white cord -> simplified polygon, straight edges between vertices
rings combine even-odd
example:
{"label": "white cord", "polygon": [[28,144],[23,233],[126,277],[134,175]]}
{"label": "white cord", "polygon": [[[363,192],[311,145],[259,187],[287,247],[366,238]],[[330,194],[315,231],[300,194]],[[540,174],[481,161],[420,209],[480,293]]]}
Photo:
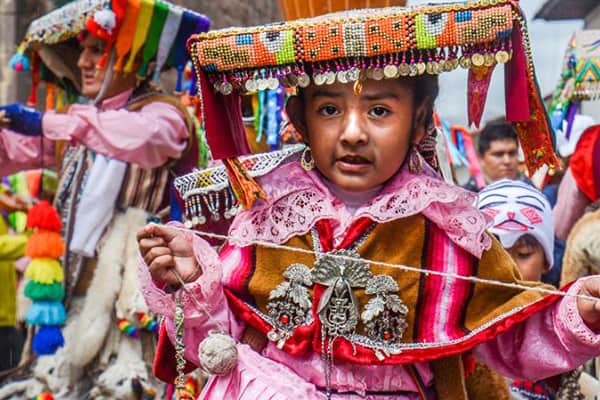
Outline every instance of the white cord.
{"label": "white cord", "polygon": [[[453,273],[425,270],[417,267],[413,267],[400,264],[395,264],[391,263],[335,254],[328,254],[328,256],[342,260],[351,261],[366,262],[372,265],[377,265],[395,268],[427,275],[433,275],[446,278],[463,280],[481,284],[485,284],[523,290],[528,290],[553,295],[578,298],[593,301],[600,301],[600,298],[579,294],[573,294],[559,290],[540,287],[531,287],[523,284],[479,278],[474,276],[465,276]],[[243,245],[256,245],[275,249],[286,250],[315,256],[317,255],[314,251],[285,245],[277,244],[259,240],[252,240],[243,243]],[[168,226],[168,228],[205,237],[222,240],[237,240],[234,237],[173,226]]]}

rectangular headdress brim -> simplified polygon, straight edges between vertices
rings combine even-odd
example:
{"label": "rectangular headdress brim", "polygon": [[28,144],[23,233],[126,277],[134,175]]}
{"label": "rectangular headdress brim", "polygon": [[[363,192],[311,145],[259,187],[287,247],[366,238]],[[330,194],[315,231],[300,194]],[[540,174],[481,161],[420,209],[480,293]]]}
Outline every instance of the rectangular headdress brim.
{"label": "rectangular headdress brim", "polygon": [[391,79],[402,76],[435,75],[461,67],[469,70],[469,89],[474,100],[469,102],[469,120],[478,123],[484,106],[490,76],[496,64],[505,63],[506,118],[514,123],[531,173],[545,164],[553,168],[557,165],[551,129],[537,85],[525,21],[517,2],[509,0],[480,1],[466,3],[356,10],[289,22],[248,28],[231,28],[192,36],[187,43],[201,89],[201,103],[206,103],[203,121],[214,158],[228,158],[244,154],[242,122],[233,122],[235,103],[224,100],[248,92],[276,88],[280,85],[304,87],[312,82],[316,85],[356,81],[363,70],[371,79]]}

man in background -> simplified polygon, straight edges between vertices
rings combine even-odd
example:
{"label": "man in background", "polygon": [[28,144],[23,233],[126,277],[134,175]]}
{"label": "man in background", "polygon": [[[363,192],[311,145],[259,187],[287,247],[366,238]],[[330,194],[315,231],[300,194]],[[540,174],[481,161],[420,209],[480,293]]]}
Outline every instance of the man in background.
{"label": "man in background", "polygon": [[[530,183],[528,179],[519,172],[519,155],[518,140],[516,132],[512,124],[502,121],[488,123],[479,134],[479,140],[477,149],[486,185],[501,179],[521,180]],[[475,192],[479,192],[484,187],[479,187],[474,177],[471,177],[463,187],[468,190]]]}

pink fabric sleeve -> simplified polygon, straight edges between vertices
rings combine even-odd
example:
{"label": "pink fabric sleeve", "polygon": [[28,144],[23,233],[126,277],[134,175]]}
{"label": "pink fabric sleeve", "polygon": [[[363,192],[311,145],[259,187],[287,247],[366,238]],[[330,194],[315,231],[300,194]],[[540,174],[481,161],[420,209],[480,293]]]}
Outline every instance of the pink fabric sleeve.
{"label": "pink fabric sleeve", "polygon": [[[41,141],[40,137],[33,137],[27,136],[5,129],[0,129],[0,176],[5,176],[20,171],[39,168],[42,166],[41,149]],[[49,167],[55,165],[54,150],[54,145],[52,141],[46,139],[44,142],[44,150],[43,167]]]}
{"label": "pink fabric sleeve", "polygon": [[558,193],[557,202],[553,210],[553,218],[556,237],[562,240],[566,240],[573,226],[584,213],[589,201],[585,195],[580,191],[569,167],[564,175],[559,187]]}
{"label": "pink fabric sleeve", "polygon": [[[502,374],[514,378],[538,380],[570,370],[584,363],[590,359],[600,354],[600,335],[590,330],[581,318],[578,311],[576,297],[564,297],[561,301],[546,310],[536,313],[527,320],[494,339],[479,346],[474,349],[474,356]],[[585,277],[574,283],[569,289],[569,293],[574,294],[579,293]]]}
{"label": "pink fabric sleeve", "polygon": [[69,140],[86,146],[95,151],[108,157],[137,164],[144,168],[153,168],[161,166],[170,159],[179,158],[186,146],[189,135],[184,118],[176,107],[162,102],[155,102],[144,106],[141,110],[133,112],[123,109],[102,111],[91,105],[73,104],[67,114],[58,114],[51,111],[43,115],[43,130],[46,137],[53,140]]}
{"label": "pink fabric sleeve", "polygon": [[[185,355],[186,359],[198,364],[197,348],[200,342],[212,331],[222,331],[221,327],[225,329],[228,333],[235,336],[239,334],[240,329],[229,307],[223,291],[222,279],[221,262],[215,251],[205,240],[190,234],[185,234],[192,243],[197,260],[202,269],[202,273],[196,281],[186,284],[186,290],[179,289],[177,293],[168,293],[157,285],[152,279],[147,266],[141,257],[138,266],[138,274],[143,295],[149,307],[152,311],[165,317],[165,322],[168,335],[173,343],[175,332],[174,327],[175,295],[181,295],[185,319],[185,329],[184,334],[186,351]],[[202,309],[197,306],[191,296],[195,297]]]}

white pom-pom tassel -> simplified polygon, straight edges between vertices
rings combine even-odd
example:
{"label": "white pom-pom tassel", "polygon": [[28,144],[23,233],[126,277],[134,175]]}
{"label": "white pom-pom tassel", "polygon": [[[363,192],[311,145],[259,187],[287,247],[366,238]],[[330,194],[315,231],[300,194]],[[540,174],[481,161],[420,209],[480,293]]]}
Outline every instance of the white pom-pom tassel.
{"label": "white pom-pom tassel", "polygon": [[115,13],[111,10],[106,9],[102,9],[93,14],[93,18],[96,23],[105,30],[106,30],[110,36],[116,25],[116,17]]}
{"label": "white pom-pom tassel", "polygon": [[226,334],[218,333],[211,333],[198,345],[198,356],[203,369],[208,373],[214,375],[224,375],[230,372],[236,366],[238,357],[238,351],[234,339]]}

